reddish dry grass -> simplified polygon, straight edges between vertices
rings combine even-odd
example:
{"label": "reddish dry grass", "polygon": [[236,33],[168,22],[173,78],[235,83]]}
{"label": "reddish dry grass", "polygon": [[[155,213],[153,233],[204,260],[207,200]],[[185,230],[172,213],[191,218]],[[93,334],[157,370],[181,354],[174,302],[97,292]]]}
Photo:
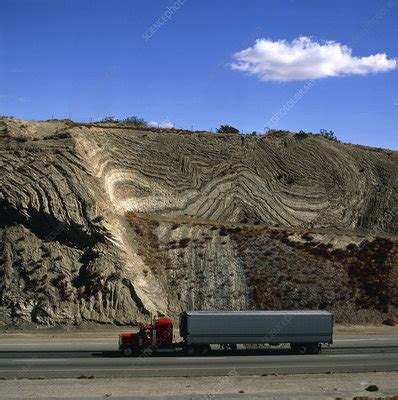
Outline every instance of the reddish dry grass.
{"label": "reddish dry grass", "polygon": [[[365,240],[358,246],[350,245],[345,249],[333,249],[333,245],[309,241],[304,243],[289,240],[290,231],[272,230],[267,232],[262,230],[261,235],[267,235],[272,238],[295,250],[296,254],[305,254],[318,264],[320,274],[327,261],[333,263],[336,274],[346,273],[348,277],[347,285],[357,308],[366,309],[376,309],[384,312],[388,311],[389,306],[398,307],[398,248],[397,243],[385,238],[377,237],[371,242]],[[248,265],[247,269],[253,288],[254,299],[264,307],[271,308],[275,306],[273,298],[266,295],[264,288],[268,286],[262,274],[258,274],[256,267]],[[245,249],[259,237],[259,233],[252,230],[244,230],[234,234],[233,238],[238,244],[237,249],[241,252]],[[311,277],[307,279],[308,284],[319,284],[319,278]],[[259,256],[260,261],[267,262],[267,253]],[[289,278],[293,283],[297,278],[292,274]],[[296,269],[296,276],[303,272]],[[308,258],[308,263],[312,262]]]}
{"label": "reddish dry grass", "polygon": [[[358,246],[351,244],[344,249],[338,249],[329,244],[315,242],[308,229],[278,228],[271,228],[259,225],[246,225],[230,223],[219,223],[210,221],[180,220],[151,216],[145,216],[129,213],[128,217],[141,239],[145,261],[150,265],[165,270],[165,256],[160,256],[158,238],[153,232],[159,221],[163,224],[171,224],[171,229],[176,229],[177,225],[204,226],[213,231],[218,231],[220,237],[229,237],[237,250],[244,267],[252,292],[253,306],[265,309],[285,307],[293,308],[302,307],[313,308],[338,307],[348,302],[358,309],[374,309],[384,312],[391,306],[398,307],[398,279],[397,242],[386,238],[377,237],[371,243],[365,240]],[[186,237],[172,246],[184,249],[188,246],[190,239]],[[299,233],[304,242],[293,241],[289,238],[293,233]],[[262,246],[261,238],[267,238],[273,242],[267,249]],[[166,263],[171,264],[169,258]],[[270,270],[269,265],[274,265]],[[226,244],[225,240],[220,244]]]}

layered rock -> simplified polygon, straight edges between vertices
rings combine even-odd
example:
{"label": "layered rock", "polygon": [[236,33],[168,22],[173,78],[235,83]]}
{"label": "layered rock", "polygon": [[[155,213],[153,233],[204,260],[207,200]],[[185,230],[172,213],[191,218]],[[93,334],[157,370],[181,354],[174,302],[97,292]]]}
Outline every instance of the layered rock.
{"label": "layered rock", "polygon": [[[356,310],[364,318],[379,318],[395,310],[398,304],[391,292],[396,287],[397,181],[397,152],[340,144],[315,135],[307,137],[285,133],[261,136],[251,136],[136,129],[118,124],[79,124],[68,121],[33,122],[4,118],[0,120],[0,233],[1,239],[0,298],[4,322],[11,323],[25,322],[75,324],[84,321],[125,324],[141,321],[153,314],[177,315],[183,309],[299,308],[304,307],[337,309],[344,320],[355,320]],[[377,257],[377,269],[370,268],[369,257]],[[310,242],[300,237],[306,234],[317,238]],[[378,280],[388,280],[388,288],[378,285]],[[379,291],[388,293],[381,301]],[[367,290],[359,284],[365,278]],[[298,275],[296,280],[289,279],[292,273]]]}

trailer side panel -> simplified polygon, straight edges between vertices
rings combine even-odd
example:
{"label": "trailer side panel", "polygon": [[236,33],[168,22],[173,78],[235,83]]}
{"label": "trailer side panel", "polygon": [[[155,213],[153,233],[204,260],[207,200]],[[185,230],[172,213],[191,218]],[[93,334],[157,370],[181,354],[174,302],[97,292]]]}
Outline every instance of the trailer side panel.
{"label": "trailer side panel", "polygon": [[331,313],[324,311],[243,311],[221,312],[190,311],[182,315],[180,327],[181,335],[188,344],[219,344],[228,343],[232,344],[253,343],[332,343],[333,317]]}

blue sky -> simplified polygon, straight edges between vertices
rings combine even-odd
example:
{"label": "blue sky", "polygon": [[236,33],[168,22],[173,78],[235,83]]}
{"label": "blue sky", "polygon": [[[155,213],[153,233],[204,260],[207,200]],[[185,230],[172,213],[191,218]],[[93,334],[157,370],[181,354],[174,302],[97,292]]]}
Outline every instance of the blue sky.
{"label": "blue sky", "polygon": [[[318,132],[321,128],[333,130],[342,141],[398,150],[398,69],[391,66],[398,54],[398,0],[371,1],[283,0],[179,0],[180,4],[167,14],[167,7],[173,7],[174,0],[157,1],[0,0],[0,115],[10,115],[26,119],[70,118],[89,122],[110,115],[120,118],[135,115],[160,123],[173,122],[179,128],[214,129],[221,123],[228,123],[246,132],[263,131],[275,113],[280,113],[272,128]],[[268,39],[257,44],[286,46],[286,51],[295,51],[292,41],[304,35],[314,45],[324,46],[331,40],[340,45],[328,57],[334,60],[319,60],[316,52],[303,60],[312,65],[291,64],[285,82],[275,78],[284,66],[280,50],[271,54],[256,47],[256,39]],[[340,59],[339,49],[344,45],[352,48],[352,57],[365,57],[385,53],[390,66],[388,71],[371,71],[364,74],[350,73],[351,67],[336,65]],[[238,61],[236,54],[248,48],[249,56],[260,58],[257,65],[237,69],[230,66]],[[297,95],[316,71],[318,61],[320,69],[331,71],[315,77],[315,84],[297,99]],[[296,80],[300,68],[304,70],[305,80]],[[258,68],[267,70],[266,75],[254,72]],[[351,61],[367,66],[367,60]],[[272,72],[267,71],[271,56]]]}

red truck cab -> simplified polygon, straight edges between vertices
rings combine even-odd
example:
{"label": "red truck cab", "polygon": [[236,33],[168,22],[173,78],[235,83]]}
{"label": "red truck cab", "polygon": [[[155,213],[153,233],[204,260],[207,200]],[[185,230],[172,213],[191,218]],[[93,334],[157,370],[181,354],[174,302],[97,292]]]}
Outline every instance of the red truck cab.
{"label": "red truck cab", "polygon": [[173,340],[173,324],[171,319],[165,318],[158,318],[153,321],[153,323],[148,323],[140,326],[139,331],[134,333],[121,333],[119,336],[119,349],[124,355],[128,356],[141,353],[146,354],[153,353],[158,351],[174,349]]}

